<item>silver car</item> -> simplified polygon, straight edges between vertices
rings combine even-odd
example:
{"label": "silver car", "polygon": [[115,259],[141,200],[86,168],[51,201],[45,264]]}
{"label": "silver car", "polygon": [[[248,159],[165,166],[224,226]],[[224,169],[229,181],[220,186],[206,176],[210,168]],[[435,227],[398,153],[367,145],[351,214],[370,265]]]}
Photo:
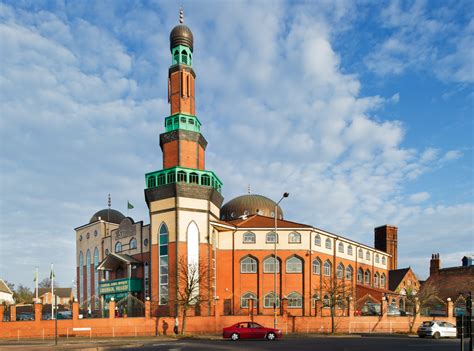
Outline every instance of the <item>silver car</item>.
{"label": "silver car", "polygon": [[424,321],[419,327],[417,331],[418,337],[422,338],[426,336],[430,336],[438,340],[440,337],[456,337],[457,335],[456,330],[456,326],[449,322],[443,321]]}

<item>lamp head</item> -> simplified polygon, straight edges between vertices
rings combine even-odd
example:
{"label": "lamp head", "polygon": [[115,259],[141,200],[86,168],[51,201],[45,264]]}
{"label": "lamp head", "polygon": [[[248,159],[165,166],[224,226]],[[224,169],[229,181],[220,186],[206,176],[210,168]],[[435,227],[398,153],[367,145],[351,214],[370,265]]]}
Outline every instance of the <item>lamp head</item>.
{"label": "lamp head", "polygon": [[288,191],[287,193],[286,191],[283,195],[284,198],[287,198],[289,195]]}

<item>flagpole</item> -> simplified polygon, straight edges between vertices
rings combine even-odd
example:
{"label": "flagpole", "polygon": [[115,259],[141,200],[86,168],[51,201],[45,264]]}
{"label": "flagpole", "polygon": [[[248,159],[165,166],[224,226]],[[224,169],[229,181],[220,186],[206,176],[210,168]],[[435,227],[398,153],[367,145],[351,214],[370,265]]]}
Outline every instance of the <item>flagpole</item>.
{"label": "flagpole", "polygon": [[38,303],[38,275],[39,277],[38,271],[38,267],[36,267],[35,281],[36,293],[36,303]]}
{"label": "flagpole", "polygon": [[54,277],[53,264],[51,264],[51,299],[52,317],[50,318],[54,319]]}

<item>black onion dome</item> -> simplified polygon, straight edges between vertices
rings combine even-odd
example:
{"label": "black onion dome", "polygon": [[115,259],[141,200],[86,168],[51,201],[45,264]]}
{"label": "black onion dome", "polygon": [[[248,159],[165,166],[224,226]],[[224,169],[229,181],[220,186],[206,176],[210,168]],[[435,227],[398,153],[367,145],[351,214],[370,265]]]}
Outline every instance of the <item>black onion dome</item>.
{"label": "black onion dome", "polygon": [[100,216],[101,221],[102,220],[107,221],[113,223],[120,224],[124,218],[126,218],[122,213],[116,210],[112,209],[102,209],[94,214],[91,218],[89,222],[90,223],[92,223],[98,221]]}
{"label": "black onion dome", "polygon": [[193,35],[191,31],[187,26],[183,24],[178,24],[180,25],[175,26],[171,32],[170,35],[170,50],[175,47],[179,45],[183,45],[189,47],[193,52]]}
{"label": "black onion dome", "polygon": [[[231,200],[222,206],[221,211],[221,219],[226,221],[237,219],[241,216],[245,216],[257,214],[264,216],[271,217],[275,217],[275,207],[276,203],[272,200],[262,195],[250,194],[239,196]],[[278,206],[278,218],[283,220],[283,212],[280,206]]]}

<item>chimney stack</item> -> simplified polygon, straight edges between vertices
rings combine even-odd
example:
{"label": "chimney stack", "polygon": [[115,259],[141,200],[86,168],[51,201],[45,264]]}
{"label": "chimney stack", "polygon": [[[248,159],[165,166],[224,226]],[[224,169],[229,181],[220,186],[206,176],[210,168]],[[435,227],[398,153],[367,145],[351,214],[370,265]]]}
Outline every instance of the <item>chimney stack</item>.
{"label": "chimney stack", "polygon": [[430,276],[433,275],[438,274],[438,273],[440,269],[440,264],[439,253],[435,253],[437,254],[432,254],[432,257],[430,261]]}

